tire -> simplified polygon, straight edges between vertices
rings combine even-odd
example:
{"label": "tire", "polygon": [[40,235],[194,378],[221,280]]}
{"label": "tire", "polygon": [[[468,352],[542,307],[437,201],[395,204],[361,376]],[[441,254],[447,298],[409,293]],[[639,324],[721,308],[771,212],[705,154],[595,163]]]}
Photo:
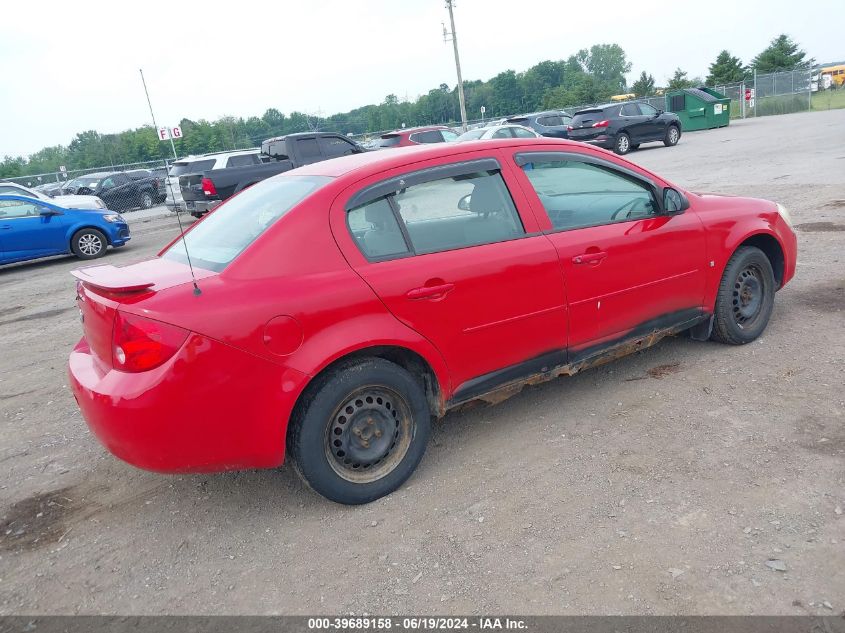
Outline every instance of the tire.
{"label": "tire", "polygon": [[724,271],[716,299],[712,339],[726,344],[741,345],[755,340],[765,329],[772,313],[776,284],[770,261],[762,251],[755,247],[742,246],[732,255]]}
{"label": "tire", "polygon": [[628,134],[624,132],[620,132],[616,137],[614,141],[614,145],[613,150],[616,154],[621,155],[625,155],[630,151],[631,147],[630,138]]}
{"label": "tire", "polygon": [[398,489],[413,473],[424,454],[430,433],[431,416],[424,388],[420,381],[400,366],[380,358],[369,358],[344,364],[316,381],[301,400],[308,403],[307,408],[299,407],[292,417],[287,442],[287,450],[300,476],[316,492],[337,503],[353,505],[369,503]]}
{"label": "tire", "polygon": [[108,245],[107,237],[100,231],[92,228],[85,228],[75,233],[71,239],[71,251],[79,258],[85,260],[98,258],[105,255]]}
{"label": "tire", "polygon": [[139,199],[139,206],[143,209],[148,209],[152,207],[154,202],[152,197],[149,192],[141,192]]}
{"label": "tire", "polygon": [[681,135],[680,128],[676,125],[672,124],[667,127],[666,133],[664,137],[663,142],[665,146],[669,147],[677,145]]}
{"label": "tire", "polygon": [[417,379],[400,366],[380,358],[369,358],[344,364],[317,381],[302,398],[308,407],[299,407],[292,417],[286,448],[299,475],[316,492],[337,503],[356,505],[373,501],[396,490],[412,475],[423,456],[431,429],[431,415],[423,386]]}

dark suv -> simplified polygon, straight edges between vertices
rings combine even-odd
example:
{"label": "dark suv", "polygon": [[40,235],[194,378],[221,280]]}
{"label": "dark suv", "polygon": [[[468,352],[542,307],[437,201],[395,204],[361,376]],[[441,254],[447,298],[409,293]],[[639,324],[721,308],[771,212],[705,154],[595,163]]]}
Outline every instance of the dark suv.
{"label": "dark suv", "polygon": [[609,104],[581,110],[575,113],[569,128],[569,136],[571,140],[581,141],[609,149],[620,155],[628,153],[632,149],[636,149],[644,142],[662,141],[666,146],[675,146],[681,137],[681,125],[677,115],[659,110],[644,102],[627,102],[619,104]]}
{"label": "dark suv", "polygon": [[568,127],[572,119],[570,115],[564,111],[554,110],[521,115],[507,118],[508,123],[520,125],[530,128],[542,136],[561,138],[568,138]]}

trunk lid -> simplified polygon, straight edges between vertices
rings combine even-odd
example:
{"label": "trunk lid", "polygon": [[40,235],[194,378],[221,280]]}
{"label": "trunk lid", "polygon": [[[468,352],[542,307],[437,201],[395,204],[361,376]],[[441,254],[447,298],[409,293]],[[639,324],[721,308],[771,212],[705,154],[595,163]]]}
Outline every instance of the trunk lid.
{"label": "trunk lid", "polygon": [[[191,282],[191,273],[188,266],[174,261],[157,258],[122,267],[111,265],[98,265],[75,270],[71,273],[77,280],[77,303],[83,323],[83,333],[92,353],[103,368],[112,368],[112,342],[115,317],[121,305],[139,303],[161,291]],[[216,275],[213,271],[194,268],[197,280]]]}
{"label": "trunk lid", "polygon": [[182,197],[185,202],[189,204],[198,201],[205,201],[213,198],[207,197],[203,191],[202,185],[203,173],[184,175],[179,177],[179,185]]}

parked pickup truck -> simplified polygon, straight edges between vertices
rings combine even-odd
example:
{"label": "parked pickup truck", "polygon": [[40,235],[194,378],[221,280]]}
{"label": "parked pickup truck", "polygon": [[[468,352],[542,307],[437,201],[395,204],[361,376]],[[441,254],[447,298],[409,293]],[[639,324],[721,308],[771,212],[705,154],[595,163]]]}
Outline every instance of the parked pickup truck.
{"label": "parked pickup truck", "polygon": [[181,175],[178,180],[186,210],[195,217],[200,217],[231,196],[260,181],[280,173],[305,165],[337,157],[366,151],[362,146],[340,134],[311,132],[290,134],[265,140],[261,146],[260,162]]}

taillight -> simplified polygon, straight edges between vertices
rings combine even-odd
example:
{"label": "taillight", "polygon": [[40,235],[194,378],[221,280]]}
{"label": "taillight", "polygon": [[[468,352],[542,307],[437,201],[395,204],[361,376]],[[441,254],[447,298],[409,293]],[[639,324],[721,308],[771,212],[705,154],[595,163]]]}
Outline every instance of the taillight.
{"label": "taillight", "polygon": [[203,192],[206,196],[216,196],[217,192],[213,182],[207,177],[203,177],[201,181],[201,185]]}
{"label": "taillight", "polygon": [[118,311],[115,317],[113,335],[113,365],[115,369],[128,372],[141,372],[156,368],[172,357],[183,345],[189,334],[188,330],[165,323]]}
{"label": "taillight", "polygon": [[572,131],[574,129],[572,125],[567,125],[566,127],[567,131]]}
{"label": "taillight", "polygon": [[592,125],[593,128],[604,128],[609,126],[610,122],[609,120],[604,120],[597,122]]}

